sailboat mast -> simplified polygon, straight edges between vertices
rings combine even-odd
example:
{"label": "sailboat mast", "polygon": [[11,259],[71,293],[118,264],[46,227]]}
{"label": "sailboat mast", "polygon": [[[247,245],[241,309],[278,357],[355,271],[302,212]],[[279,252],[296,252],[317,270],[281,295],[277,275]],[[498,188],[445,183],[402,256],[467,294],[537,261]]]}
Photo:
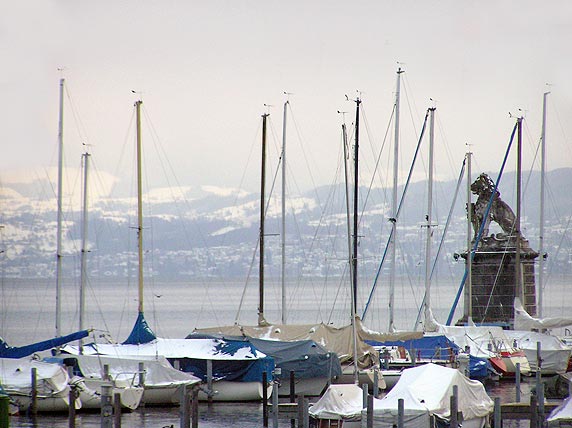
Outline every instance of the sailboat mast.
{"label": "sailboat mast", "polygon": [[537,314],[541,319],[543,315],[543,299],[544,277],[544,215],[545,193],[546,151],[546,109],[547,99],[549,92],[543,94],[543,111],[542,120],[541,143],[541,169],[540,192],[540,214],[539,237],[539,252],[540,256],[539,261],[538,292],[538,297]]}
{"label": "sailboat mast", "polygon": [[263,114],[262,117],[263,121],[262,126],[262,152],[261,167],[260,214],[259,248],[259,297],[258,320],[258,324],[261,325],[265,323],[264,310],[264,238],[265,208],[265,193],[266,147],[266,138],[267,118],[270,114]]}
{"label": "sailboat mast", "polygon": [[353,339],[354,378],[354,382],[357,386],[359,382],[357,359],[358,359],[357,346],[356,319],[356,315],[353,290],[354,290],[353,281],[353,264],[351,235],[350,212],[349,190],[348,186],[349,182],[349,174],[347,161],[348,159],[347,134],[345,122],[342,125],[343,148],[344,160],[344,165],[346,208],[348,249],[350,276],[350,284],[352,292],[351,295],[351,320]]}
{"label": "sailboat mast", "polygon": [[433,157],[434,147],[434,113],[436,109],[433,107],[429,109],[430,111],[430,136],[429,151],[428,174],[428,202],[426,218],[427,225],[426,223],[427,232],[426,239],[425,272],[425,287],[426,291],[425,304],[425,317],[426,321],[430,319],[430,315],[431,301],[430,297],[431,275],[431,246],[432,224],[432,208],[433,186],[433,165],[434,161]]}
{"label": "sailboat mast", "polygon": [[285,250],[286,246],[286,135],[287,113],[288,101],[284,102],[283,115],[282,151],[282,181],[281,214],[282,218],[281,231],[281,275],[282,307],[282,316],[281,318],[282,324],[285,324],[287,319],[286,298],[285,270],[286,262],[286,254]]}
{"label": "sailboat mast", "polygon": [[56,337],[61,337],[61,310],[62,304],[61,300],[62,288],[62,223],[63,174],[63,117],[64,113],[63,108],[64,89],[65,79],[61,78],[59,89],[59,110],[58,133],[58,173],[57,196],[57,220],[56,243],[56,326]]}
{"label": "sailboat mast", "polygon": [[467,216],[468,220],[467,225],[467,269],[466,294],[467,298],[465,304],[467,319],[470,326],[472,322],[472,235],[473,237],[472,228],[472,219],[471,196],[472,154],[470,150],[466,153],[467,165]]}
{"label": "sailboat mast", "polygon": [[[80,295],[79,322],[79,330],[83,330],[85,322],[84,318],[85,312],[85,288],[87,276],[86,264],[87,248],[88,224],[88,188],[89,162],[90,154],[87,152],[82,155],[84,167],[83,198],[82,223],[82,243],[81,248]],[[80,340],[80,351],[82,351],[82,343]]]}
{"label": "sailboat mast", "polygon": [[358,229],[358,196],[359,174],[359,157],[359,115],[361,100],[357,97],[356,104],[355,138],[354,155],[354,183],[353,206],[353,254],[352,259],[353,291],[353,309],[354,313],[357,313],[357,275]]}
{"label": "sailboat mast", "polygon": [[140,100],[135,102],[136,111],[137,153],[137,191],[138,213],[138,223],[137,227],[138,243],[138,312],[143,314],[144,310],[143,281],[143,223],[142,200],[142,157],[141,134],[141,107],[142,101]]}
{"label": "sailboat mast", "polygon": [[514,229],[516,236],[515,275],[516,279],[515,288],[515,296],[519,298],[526,310],[526,303],[524,300],[524,292],[522,283],[521,260],[521,236],[520,232],[521,228],[520,222],[521,214],[521,186],[522,164],[522,117],[517,118],[517,161],[516,194],[517,201],[516,206],[516,217]]}
{"label": "sailboat mast", "polygon": [[392,201],[392,214],[391,225],[392,229],[389,243],[391,262],[389,289],[389,332],[395,331],[394,320],[394,294],[395,286],[396,264],[396,245],[397,223],[398,197],[397,193],[398,181],[399,153],[399,129],[400,107],[400,84],[402,69],[398,67],[396,85],[395,108],[394,152],[393,155],[393,178]]}

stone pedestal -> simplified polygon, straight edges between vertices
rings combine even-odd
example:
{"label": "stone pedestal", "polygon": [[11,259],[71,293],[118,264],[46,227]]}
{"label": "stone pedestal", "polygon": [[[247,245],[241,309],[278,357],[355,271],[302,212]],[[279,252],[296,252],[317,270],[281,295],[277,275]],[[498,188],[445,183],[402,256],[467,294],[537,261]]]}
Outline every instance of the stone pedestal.
{"label": "stone pedestal", "polygon": [[[516,247],[509,242],[503,244],[488,238],[475,253],[472,264],[472,319],[475,324],[498,324],[510,328],[514,327],[514,300],[517,292],[516,287]],[[539,254],[529,248],[528,241],[523,240],[521,244],[520,257],[521,273],[524,299],[523,306],[530,315],[536,316],[535,260]],[[457,324],[466,324],[468,315],[468,279],[465,285],[465,308],[464,317]],[[467,253],[461,254],[467,264]]]}

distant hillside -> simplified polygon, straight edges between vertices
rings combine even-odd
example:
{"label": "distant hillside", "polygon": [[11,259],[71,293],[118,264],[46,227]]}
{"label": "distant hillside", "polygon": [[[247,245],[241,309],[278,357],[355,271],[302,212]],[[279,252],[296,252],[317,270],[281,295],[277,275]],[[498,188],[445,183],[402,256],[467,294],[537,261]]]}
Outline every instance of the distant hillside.
{"label": "distant hillside", "polygon": [[[185,279],[212,276],[223,278],[245,278],[256,255],[259,220],[259,195],[207,186],[200,188],[176,189],[156,189],[145,196],[144,241],[147,274],[166,279]],[[15,277],[32,278],[53,276],[55,267],[56,205],[48,182],[36,181],[31,183],[6,184],[0,193],[2,235],[1,250],[3,273],[6,278]],[[324,186],[302,195],[289,197],[287,221],[287,264],[289,273],[319,276],[341,274],[345,267],[347,258],[347,228],[344,186]],[[89,218],[89,271],[92,276],[120,277],[133,273],[135,269],[136,237],[134,227],[136,223],[134,198],[98,199],[91,204]],[[551,171],[547,174],[546,221],[546,250],[549,254],[549,268],[557,272],[570,272],[572,253],[569,224],[572,213],[572,198],[568,190],[572,179],[572,168]],[[377,271],[386,244],[389,231],[389,189],[362,189],[360,200],[362,205],[367,202],[360,215],[360,271],[372,274]],[[415,269],[423,259],[426,230],[425,226],[427,182],[411,183],[398,223],[399,261],[402,270]],[[444,267],[453,263],[453,253],[463,251],[466,245],[466,227],[465,206],[466,184],[462,182],[438,263]],[[539,210],[539,172],[535,172],[523,178],[523,232],[533,248],[537,247]],[[77,275],[79,270],[80,221],[79,202],[77,207],[65,210],[64,237],[64,266],[69,275]],[[455,191],[456,181],[434,183],[433,253],[436,255]],[[266,225],[266,260],[269,275],[278,275],[280,262],[280,206],[278,200],[271,200]],[[515,173],[507,173],[502,179],[500,189],[502,199],[515,209]]]}

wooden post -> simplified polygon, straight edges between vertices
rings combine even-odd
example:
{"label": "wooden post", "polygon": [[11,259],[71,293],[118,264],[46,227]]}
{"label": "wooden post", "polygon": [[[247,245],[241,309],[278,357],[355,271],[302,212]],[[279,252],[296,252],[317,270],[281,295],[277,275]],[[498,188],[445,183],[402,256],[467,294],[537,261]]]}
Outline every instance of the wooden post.
{"label": "wooden post", "polygon": [[75,422],[76,412],[75,405],[76,393],[74,389],[75,388],[70,388],[69,395],[68,419],[68,427],[71,428],[75,428]]}
{"label": "wooden post", "polygon": [[143,362],[139,362],[138,365],[138,378],[139,386],[144,387],[145,383],[145,367]]}
{"label": "wooden post", "polygon": [[267,390],[268,380],[267,382],[268,377],[267,372],[263,372],[262,375],[262,389],[263,389],[262,393],[263,397],[262,396],[263,406],[263,427],[268,427],[268,401]]}
{"label": "wooden post", "polygon": [[374,372],[373,389],[372,393],[374,398],[377,398],[378,394],[379,382],[379,374],[378,370],[374,368]]}
{"label": "wooden post", "polygon": [[366,384],[362,384],[362,396],[363,398],[362,403],[362,407],[365,408],[367,407],[368,393],[368,385]]}
{"label": "wooden post", "polygon": [[31,395],[30,414],[34,417],[37,413],[37,367],[36,369],[35,367],[31,369]]}
{"label": "wooden post", "polygon": [[397,424],[397,428],[404,428],[404,399],[400,398],[399,400],[398,398],[398,405]]}
{"label": "wooden post", "polygon": [[199,402],[198,398],[199,388],[196,386],[192,388],[192,399],[191,403],[192,417],[191,416],[192,424],[192,428],[198,428],[199,410],[199,405],[198,407]]}
{"label": "wooden post", "polygon": [[538,428],[538,412],[536,396],[533,394],[530,399],[530,428]]}
{"label": "wooden post", "polygon": [[207,387],[209,392],[208,397],[208,404],[211,405],[213,401],[213,361],[211,360],[207,360]]}
{"label": "wooden post", "polygon": [[297,402],[298,423],[298,428],[302,428],[303,426],[304,412],[303,408],[304,404],[304,396],[299,394]]}
{"label": "wooden post", "polygon": [[109,381],[110,379],[109,369],[109,365],[108,364],[104,364],[103,369],[103,380],[105,381]]}
{"label": "wooden post", "polygon": [[180,405],[179,411],[180,415],[180,428],[190,428],[190,413],[187,386],[185,383],[181,388]]}
{"label": "wooden post", "polygon": [[309,428],[309,399],[303,396],[302,395],[303,409],[303,421],[302,428]]}
{"label": "wooden post", "polygon": [[516,402],[520,404],[521,398],[521,384],[520,367],[520,363],[516,363],[515,381],[516,395]]}
{"label": "wooden post", "polygon": [[278,428],[278,396],[279,396],[278,389],[278,382],[274,380],[272,390],[272,408],[273,424],[273,428]]}
{"label": "wooden post", "polygon": [[295,388],[296,390],[295,383],[295,373],[292,369],[290,372],[290,397],[290,403],[294,403],[295,401]]}
{"label": "wooden post", "polygon": [[453,388],[452,395],[450,398],[450,428],[458,428],[458,386],[453,384]]}
{"label": "wooden post", "polygon": [[494,400],[494,413],[493,428],[502,428],[501,408],[501,404],[500,397],[495,397]]}
{"label": "wooden post", "polygon": [[113,404],[114,424],[114,428],[121,428],[121,411],[122,413],[121,404],[121,397],[120,393],[115,393],[113,396]]}
{"label": "wooden post", "polygon": [[101,416],[101,428],[112,428],[112,423],[113,409],[111,400],[112,400],[112,385],[102,385],[101,390],[101,410],[100,414]]}
{"label": "wooden post", "polygon": [[373,407],[374,399],[373,395],[368,395],[367,398],[367,404],[366,408],[367,418],[367,428],[373,428]]}
{"label": "wooden post", "polygon": [[538,402],[539,420],[541,424],[544,420],[545,413],[544,398],[544,385],[542,382],[542,369],[541,346],[541,342],[539,341],[536,343],[537,347],[537,360],[536,383],[536,391]]}

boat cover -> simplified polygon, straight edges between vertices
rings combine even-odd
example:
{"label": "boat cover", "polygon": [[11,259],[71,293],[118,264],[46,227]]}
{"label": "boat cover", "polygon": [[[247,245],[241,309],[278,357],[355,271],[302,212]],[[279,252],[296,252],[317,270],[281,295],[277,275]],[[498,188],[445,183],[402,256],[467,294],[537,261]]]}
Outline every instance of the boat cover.
{"label": "boat cover", "polygon": [[143,312],[139,312],[138,317],[132,330],[129,336],[123,343],[124,344],[134,345],[138,344],[149,343],[157,338],[155,334],[149,326],[144,316]]}
{"label": "boat cover", "polygon": [[10,358],[4,358],[0,360],[0,382],[8,394],[30,395],[32,387],[31,382],[31,372],[32,368],[36,368],[37,378],[37,385],[38,397],[48,397],[65,391],[68,386],[68,382],[69,378],[66,370],[59,365],[44,362],[27,358],[16,359]]}
{"label": "boat cover", "polygon": [[[493,412],[494,408],[493,400],[488,396],[482,383],[475,380],[471,380],[455,369],[445,367],[431,363],[403,370],[400,380],[382,399],[374,399],[373,419],[375,427],[391,427],[397,424],[398,399],[404,399],[405,423],[406,428],[429,428],[429,415],[448,420],[450,416],[450,398],[453,393],[453,386],[458,385],[458,408],[463,416],[463,426],[482,426],[487,416]],[[365,409],[362,413],[362,419],[365,418]]]}
{"label": "boat cover", "polygon": [[87,330],[82,330],[68,335],[55,338],[20,347],[11,347],[0,337],[0,358],[15,358],[17,359],[29,356],[35,353],[51,349],[73,341],[79,340],[88,336],[90,332]]}
{"label": "boat cover", "polygon": [[[365,341],[375,347],[382,346],[402,346],[409,351],[410,355],[414,355],[417,361],[423,360],[433,362],[438,362],[444,360],[453,361],[455,356],[461,351],[458,345],[450,340],[444,335],[429,333],[422,337],[415,339],[379,342],[370,340]],[[493,370],[487,358],[478,357],[473,355],[469,355],[469,370],[470,378],[475,379],[482,379],[487,377],[491,374]]]}
{"label": "boat cover", "polygon": [[500,352],[506,352],[513,353],[519,350],[513,346],[513,341],[508,338],[505,331],[501,327],[495,326],[449,326],[439,325],[438,329],[438,333],[446,336],[462,349],[470,348],[471,355],[483,358],[490,358],[495,356]]}
{"label": "boat cover", "polygon": [[275,366],[281,369],[282,373],[281,377],[285,379],[289,377],[289,372],[294,371],[296,379],[319,378],[335,378],[341,376],[342,370],[338,356],[334,353],[327,350],[323,347],[312,340],[287,341],[251,338],[239,337],[229,337],[197,333],[193,333],[187,336],[187,339],[204,338],[217,338],[248,341],[254,345],[257,349],[274,358]]}
{"label": "boat cover", "polygon": [[565,327],[572,325],[572,318],[568,317],[534,318],[525,310],[519,298],[515,298],[514,304],[515,314],[514,326],[515,330],[530,330],[534,329],[538,330],[542,330]]}
{"label": "boat cover", "polygon": [[361,414],[363,407],[363,390],[355,384],[332,384],[327,389],[320,399],[309,408],[309,414],[315,418],[320,419],[340,419],[357,420],[361,418]]}
{"label": "boat cover", "polygon": [[548,425],[550,427],[556,427],[560,426],[561,421],[565,426],[569,426],[572,421],[572,396],[569,396],[557,407],[550,413],[547,419]]}
{"label": "boat cover", "polygon": [[511,340],[515,340],[518,347],[523,350],[529,362],[531,370],[537,371],[537,343],[540,342],[541,362],[542,373],[565,373],[572,353],[572,349],[564,344],[561,340],[554,336],[542,333],[527,331],[506,330],[505,333]]}
{"label": "boat cover", "polygon": [[[213,376],[214,380],[244,381],[262,381],[262,373],[266,371],[268,381],[272,380],[272,373],[275,367],[273,359],[260,351],[248,342],[213,339],[173,339],[157,338],[150,342],[139,344],[99,344],[93,343],[84,345],[83,353],[87,355],[104,355],[118,357],[135,357],[133,358],[165,356],[172,364],[175,360],[179,360],[181,370],[189,372],[205,381],[207,375],[207,360],[213,360]],[[79,355],[79,349],[75,346],[68,345],[61,349],[70,354]]]}
{"label": "boat cover", "polygon": [[109,366],[109,373],[113,379],[120,380],[125,380],[136,385],[138,384],[138,379],[139,363],[143,363],[145,376],[144,379],[146,386],[155,387],[160,387],[185,384],[190,385],[200,382],[200,379],[189,373],[183,372],[172,367],[165,357],[159,356],[148,358],[132,358],[124,357],[120,358],[100,355],[71,355],[61,354],[58,358],[60,362],[70,366],[77,367],[79,372],[75,374],[92,379],[101,379],[104,365]]}
{"label": "boat cover", "polygon": [[[276,325],[250,326],[236,325],[196,329],[195,332],[228,336],[239,336],[263,339],[287,341],[306,340],[312,340],[328,350],[337,354],[341,363],[353,361],[353,325],[337,327],[320,323],[321,324]],[[356,316],[356,330],[358,338],[358,367],[367,368],[379,364],[378,352],[370,345],[364,341],[369,340],[402,340],[422,337],[422,332],[392,333],[380,333],[367,329]]]}

